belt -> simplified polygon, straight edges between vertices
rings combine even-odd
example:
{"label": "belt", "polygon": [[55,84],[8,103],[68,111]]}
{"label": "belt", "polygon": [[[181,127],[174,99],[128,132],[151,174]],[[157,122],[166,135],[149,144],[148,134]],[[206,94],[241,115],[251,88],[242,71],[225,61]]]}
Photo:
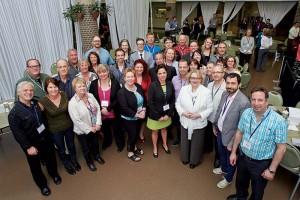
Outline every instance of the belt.
{"label": "belt", "polygon": [[269,161],[272,159],[266,159],[260,160],[254,159],[244,154],[243,155],[244,157],[251,161],[258,162],[265,161]]}

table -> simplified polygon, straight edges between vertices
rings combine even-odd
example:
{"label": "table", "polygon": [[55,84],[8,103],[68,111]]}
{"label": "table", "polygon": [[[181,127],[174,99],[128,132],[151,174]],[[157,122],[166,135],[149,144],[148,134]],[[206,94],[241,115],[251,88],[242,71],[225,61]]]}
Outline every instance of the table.
{"label": "table", "polygon": [[4,133],[3,130],[4,129],[9,127],[8,118],[8,114],[10,114],[6,112],[4,113],[0,113],[0,134],[3,134]]}
{"label": "table", "polygon": [[[296,138],[300,139],[300,131],[294,131],[288,130],[288,134],[287,143],[291,144],[292,146],[292,138]],[[282,111],[286,110],[286,107],[279,106],[275,106],[276,109],[281,113],[282,113]],[[297,128],[300,130],[300,126],[298,124]]]}

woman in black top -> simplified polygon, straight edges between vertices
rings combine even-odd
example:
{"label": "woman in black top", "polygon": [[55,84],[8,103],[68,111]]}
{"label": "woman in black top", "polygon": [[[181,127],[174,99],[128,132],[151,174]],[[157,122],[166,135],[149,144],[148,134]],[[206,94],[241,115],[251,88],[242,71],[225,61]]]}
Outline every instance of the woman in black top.
{"label": "woman in black top", "polygon": [[141,119],[145,118],[146,106],[146,99],[142,88],[138,83],[134,83],[135,75],[135,71],[131,68],[126,68],[123,74],[125,82],[124,87],[122,87],[118,93],[118,99],[121,109],[121,117],[123,120],[125,129],[128,134],[127,146],[128,154],[128,158],[135,162],[142,160],[139,156],[144,154],[143,150],[136,147],[136,144],[141,125]]}
{"label": "woman in black top", "polygon": [[92,81],[89,92],[94,95],[95,98],[98,102],[100,106],[102,118],[102,129],[104,136],[104,140],[102,146],[102,151],[106,150],[112,143],[112,135],[111,128],[114,134],[115,140],[117,147],[117,151],[120,152],[122,151],[125,145],[123,129],[122,122],[120,118],[120,107],[118,103],[117,95],[120,89],[120,86],[117,80],[111,79],[108,70],[104,64],[99,64],[96,70],[99,79]]}

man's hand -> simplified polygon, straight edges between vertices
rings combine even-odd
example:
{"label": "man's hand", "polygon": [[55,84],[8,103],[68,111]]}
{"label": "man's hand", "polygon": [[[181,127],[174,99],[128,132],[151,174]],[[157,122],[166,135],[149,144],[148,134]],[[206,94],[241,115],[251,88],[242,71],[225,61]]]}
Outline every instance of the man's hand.
{"label": "man's hand", "polygon": [[263,173],[261,174],[265,180],[266,179],[269,180],[273,180],[275,175],[275,173],[272,173],[268,170],[270,169],[265,169]]}
{"label": "man's hand", "polygon": [[31,147],[27,149],[27,153],[32,156],[37,155],[38,151],[35,147],[31,146]]}
{"label": "man's hand", "polygon": [[229,159],[230,160],[230,164],[233,166],[236,165],[237,158],[236,153],[234,153],[232,152]]}

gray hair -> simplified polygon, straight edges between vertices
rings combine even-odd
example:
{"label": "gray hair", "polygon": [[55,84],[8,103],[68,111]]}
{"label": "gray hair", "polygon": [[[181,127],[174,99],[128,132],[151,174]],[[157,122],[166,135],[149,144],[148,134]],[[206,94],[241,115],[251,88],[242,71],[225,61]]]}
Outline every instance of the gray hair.
{"label": "gray hair", "polygon": [[17,86],[17,92],[21,91],[22,88],[26,85],[30,85],[34,91],[34,87],[33,83],[32,83],[28,81],[24,81],[20,82]]}

